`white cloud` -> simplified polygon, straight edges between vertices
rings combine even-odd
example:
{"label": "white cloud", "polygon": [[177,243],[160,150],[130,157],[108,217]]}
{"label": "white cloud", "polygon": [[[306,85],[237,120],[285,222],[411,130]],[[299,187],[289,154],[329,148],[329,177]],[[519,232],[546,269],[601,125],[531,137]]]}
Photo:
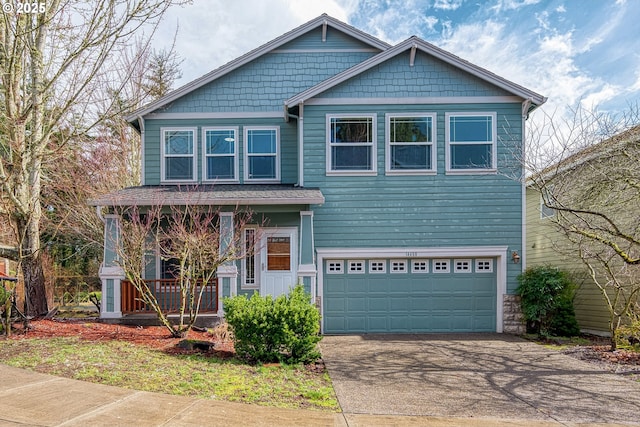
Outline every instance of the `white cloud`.
{"label": "white cloud", "polygon": [[464,0],[436,0],[433,7],[438,10],[456,10],[462,5],[463,1]]}
{"label": "white cloud", "polygon": [[176,84],[178,86],[194,79],[316,17],[326,12],[335,18],[346,21],[351,10],[357,6],[354,0],[313,2],[302,0],[272,0],[268,2],[261,0],[250,0],[230,2],[225,0],[194,0],[190,5],[172,7],[154,40],[154,47],[159,48],[170,47],[177,25],[179,30],[176,45],[176,50],[183,60],[182,69],[183,78]]}
{"label": "white cloud", "polygon": [[512,10],[516,10],[526,6],[534,5],[540,2],[542,0],[498,0],[495,5],[490,8],[494,13],[500,13],[506,11]]}

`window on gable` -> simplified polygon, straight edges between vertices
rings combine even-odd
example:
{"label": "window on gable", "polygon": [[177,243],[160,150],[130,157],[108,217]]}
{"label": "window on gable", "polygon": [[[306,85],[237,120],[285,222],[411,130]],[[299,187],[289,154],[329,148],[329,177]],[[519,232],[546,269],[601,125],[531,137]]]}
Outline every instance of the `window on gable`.
{"label": "window on gable", "polygon": [[327,174],[365,174],[376,171],[376,161],[375,154],[376,138],[375,133],[376,125],[375,114],[365,116],[327,116],[327,133],[328,137],[327,148]]}
{"label": "window on gable", "polygon": [[245,164],[244,169],[245,180],[250,181],[276,182],[280,180],[279,137],[279,127],[245,127]]}
{"label": "window on gable", "polygon": [[236,181],[238,165],[237,156],[237,130],[232,128],[219,128],[221,129],[203,128],[204,152],[204,180],[227,181]]}
{"label": "window on gable", "polygon": [[188,129],[182,128],[168,129],[164,128],[161,130],[162,164],[162,175],[163,181],[196,181],[196,176],[195,134],[195,129],[190,128]]}
{"label": "window on gable", "polygon": [[386,119],[386,174],[421,173],[435,171],[434,143],[435,139],[435,114],[419,114],[403,115],[387,114]]}
{"label": "window on gable", "polygon": [[478,172],[495,171],[496,167],[496,114],[462,113],[447,113],[446,118],[447,166],[447,172]]}

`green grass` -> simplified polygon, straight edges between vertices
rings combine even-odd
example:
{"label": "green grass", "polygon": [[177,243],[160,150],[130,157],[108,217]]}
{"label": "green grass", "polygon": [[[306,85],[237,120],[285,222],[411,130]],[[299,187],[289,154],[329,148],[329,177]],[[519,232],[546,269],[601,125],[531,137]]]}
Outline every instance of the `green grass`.
{"label": "green grass", "polygon": [[328,374],[311,372],[303,366],[251,366],[234,359],[218,359],[214,357],[196,354],[192,355],[172,355],[156,350],[120,341],[97,342],[80,340],[73,337],[65,338],[7,340],[0,341],[0,361],[7,365],[74,379],[146,391],[289,408],[301,408],[340,411]]}

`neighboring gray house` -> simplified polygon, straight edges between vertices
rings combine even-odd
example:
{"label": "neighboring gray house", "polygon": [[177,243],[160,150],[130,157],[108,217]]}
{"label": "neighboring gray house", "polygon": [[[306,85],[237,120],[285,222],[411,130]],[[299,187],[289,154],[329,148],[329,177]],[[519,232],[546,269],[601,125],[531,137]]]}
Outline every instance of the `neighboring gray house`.
{"label": "neighboring gray house", "polygon": [[[92,202],[108,210],[113,203],[150,204],[162,193],[166,204],[181,205],[180,184],[198,184],[199,199],[218,206],[248,206],[269,219],[269,226],[262,231],[264,242],[256,256],[218,270],[217,297],[246,293],[282,294],[294,283],[302,282],[320,305],[324,333],[385,332],[502,332],[504,327],[503,302],[514,293],[522,264],[517,263],[523,247],[524,193],[519,177],[525,119],[547,99],[415,37],[393,46],[324,14],[188,84],[130,115],[130,123],[142,134],[143,164],[142,187],[124,189]],[[117,318],[128,315],[123,310],[122,270],[115,264],[112,242],[118,231],[118,216],[105,215],[105,260],[101,270],[103,285],[103,318]],[[158,260],[148,270],[148,281],[162,278],[162,262]],[[235,225],[231,212],[224,212],[221,225],[229,230]],[[250,237],[256,230],[248,226],[244,232]]]}

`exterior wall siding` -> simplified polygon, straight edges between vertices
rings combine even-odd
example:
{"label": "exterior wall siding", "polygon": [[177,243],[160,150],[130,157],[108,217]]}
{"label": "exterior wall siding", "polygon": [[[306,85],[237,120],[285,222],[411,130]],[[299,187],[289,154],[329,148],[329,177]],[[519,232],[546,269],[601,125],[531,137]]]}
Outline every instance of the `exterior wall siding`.
{"label": "exterior wall siding", "polygon": [[213,111],[228,112],[282,111],[284,100],[324,80],[373,56],[376,52],[333,52],[310,53],[288,52],[267,54],[216,80],[186,95],[170,104],[161,112],[182,113],[207,112]]}
{"label": "exterior wall siding", "polygon": [[[321,206],[313,206],[316,248],[331,247],[439,247],[507,245],[510,250],[522,251],[522,189],[520,181],[514,178],[520,176],[520,167],[512,158],[520,147],[521,133],[521,104],[479,105],[339,106],[309,106],[305,108],[305,186],[322,188],[326,202]],[[493,175],[445,175],[445,112],[484,111],[498,112],[498,173]],[[385,176],[384,159],[385,112],[437,112],[437,174],[430,176]],[[334,113],[377,113],[377,176],[326,176],[326,115]],[[515,278],[521,271],[521,266],[508,262],[508,291],[512,293],[516,286]],[[513,126],[507,135],[503,129],[509,125]]]}
{"label": "exterior wall siding", "polygon": [[369,97],[373,93],[380,97],[435,97],[458,96],[505,96],[507,92],[480,79],[470,75],[453,66],[429,56],[421,52],[417,52],[413,68],[409,66],[409,52],[405,55],[401,54],[350,79],[324,92],[320,98]]}

